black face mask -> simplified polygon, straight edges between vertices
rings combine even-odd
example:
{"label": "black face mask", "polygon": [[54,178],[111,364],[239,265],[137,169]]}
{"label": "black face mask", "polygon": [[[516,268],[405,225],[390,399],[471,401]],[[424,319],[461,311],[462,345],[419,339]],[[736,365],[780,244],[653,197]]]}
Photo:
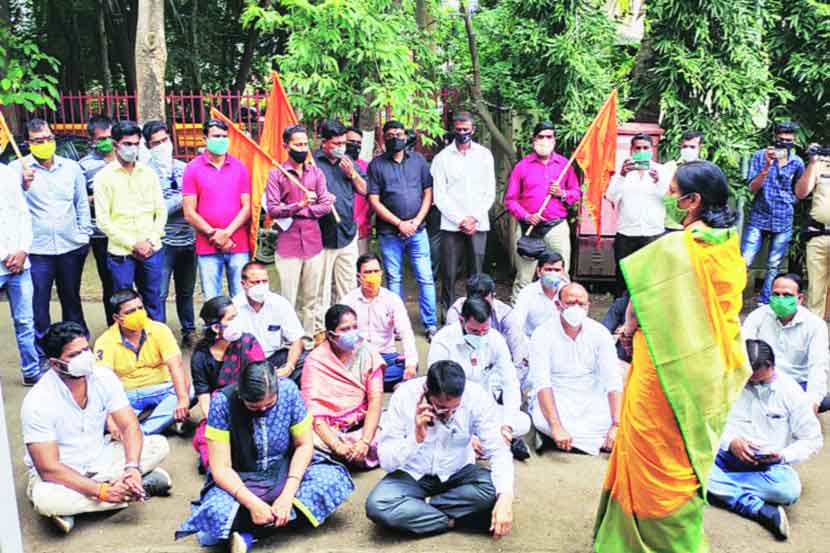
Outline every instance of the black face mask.
{"label": "black face mask", "polygon": [[308,153],[307,151],[300,151],[292,149],[288,150],[289,155],[294,162],[298,164],[302,164],[306,160]]}
{"label": "black face mask", "polygon": [[361,146],[357,144],[346,143],[346,154],[353,159],[356,160],[358,159],[360,152]]}
{"label": "black face mask", "polygon": [[391,153],[396,153],[401,151],[405,148],[406,144],[406,139],[398,137],[394,137],[385,139],[385,148],[386,152]]}
{"label": "black face mask", "polygon": [[472,139],[472,132],[468,132],[454,132],[454,138],[457,145],[462,145],[470,143]]}

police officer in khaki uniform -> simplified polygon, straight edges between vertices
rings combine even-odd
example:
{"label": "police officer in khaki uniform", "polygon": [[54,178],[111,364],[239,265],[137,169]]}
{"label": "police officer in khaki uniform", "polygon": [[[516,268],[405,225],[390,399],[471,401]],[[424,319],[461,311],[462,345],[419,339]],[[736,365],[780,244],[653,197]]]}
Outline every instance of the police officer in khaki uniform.
{"label": "police officer in khaki uniform", "polygon": [[803,174],[796,184],[795,191],[797,197],[802,200],[812,194],[812,206],[803,231],[806,244],[806,261],[809,283],[807,306],[809,310],[818,316],[824,318],[827,292],[830,285],[830,148],[822,148],[817,144],[812,144],[809,149],[810,158]]}

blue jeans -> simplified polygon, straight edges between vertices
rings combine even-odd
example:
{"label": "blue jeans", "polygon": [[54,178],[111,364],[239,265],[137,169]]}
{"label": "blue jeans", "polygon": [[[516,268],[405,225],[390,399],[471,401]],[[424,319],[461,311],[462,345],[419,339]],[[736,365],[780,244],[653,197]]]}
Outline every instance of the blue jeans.
{"label": "blue jeans", "polygon": [[801,493],[801,484],[797,473],[790,465],[782,464],[756,466],[746,464],[728,451],[720,450],[708,482],[708,492],[724,502],[726,508],[746,518],[754,518],[765,503],[788,505],[797,501]]}
{"label": "blue jeans", "polygon": [[389,392],[393,391],[393,387],[398,383],[402,381],[405,368],[405,360],[402,355],[401,355],[396,352],[392,352],[388,353],[380,353],[387,365],[384,371],[384,391]]}
{"label": "blue jeans", "polygon": [[759,299],[761,304],[768,304],[773,282],[777,275],[779,267],[787,253],[792,234],[792,230],[774,233],[749,225],[745,229],[742,239],[741,252],[747,266],[750,267],[761,248],[764,234],[769,234],[771,238],[767,267],[767,271]]}
{"label": "blue jeans", "polygon": [[223,291],[222,281],[223,271],[226,271],[229,293],[232,298],[241,292],[241,275],[242,267],[249,261],[249,255],[246,251],[239,253],[211,254],[198,256],[198,265],[200,276],[200,281],[205,301],[221,295]]}
{"label": "blue jeans", "polygon": [[147,435],[156,434],[161,432],[172,424],[174,420],[174,411],[178,400],[173,383],[162,383],[164,384],[153,385],[126,391],[127,398],[137,416],[147,409],[152,409],[151,413],[141,424],[142,432]]}
{"label": "blue jeans", "polygon": [[429,329],[437,326],[436,311],[436,295],[431,263],[430,246],[429,240],[426,230],[422,229],[410,238],[403,238],[399,235],[381,234],[378,238],[382,257],[386,272],[388,288],[394,293],[398,295],[405,301],[405,297],[402,284],[403,262],[404,253],[409,256],[419,288],[419,304],[421,319],[425,328]]}
{"label": "blue jeans", "polygon": [[[31,278],[33,286],[33,306],[36,337],[37,341],[43,336],[51,323],[50,306],[52,286],[56,285],[62,313],[62,321],[71,321],[76,322],[86,329],[80,294],[81,277],[89,246],[85,245],[77,249],[58,255],[47,255],[31,254],[29,257],[31,265]],[[39,356],[44,357],[38,345]]]}
{"label": "blue jeans", "polygon": [[139,260],[130,255],[123,256],[108,254],[107,262],[112,278],[114,292],[126,289],[133,289],[134,284],[142,298],[143,303],[149,317],[157,321],[164,321],[164,314],[161,301],[161,286],[165,253],[163,247],[146,260]]}
{"label": "blue jeans", "polygon": [[166,322],[166,303],[169,292],[171,275],[175,280],[176,309],[183,335],[187,335],[196,331],[193,300],[197,268],[195,245],[185,246],[175,246],[165,245],[163,271],[161,283],[161,301],[163,317],[161,322]]}
{"label": "blue jeans", "polygon": [[21,361],[22,373],[24,378],[33,378],[39,373],[38,352],[35,345],[35,337],[34,316],[32,300],[33,294],[33,286],[30,269],[25,269],[22,273],[0,275],[0,289],[5,288],[9,302],[14,325],[16,341]]}

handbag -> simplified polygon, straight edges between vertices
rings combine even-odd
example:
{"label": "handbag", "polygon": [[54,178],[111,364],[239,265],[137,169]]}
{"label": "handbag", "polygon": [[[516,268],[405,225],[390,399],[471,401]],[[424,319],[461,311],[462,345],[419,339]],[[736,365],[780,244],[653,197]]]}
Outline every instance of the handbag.
{"label": "handbag", "polygon": [[527,230],[531,225],[520,221],[520,226],[522,234],[517,243],[517,252],[520,256],[532,259],[537,259],[548,248],[543,238],[548,232],[563,221],[565,219],[559,219],[547,222],[544,222],[534,226],[530,234],[527,234]]}

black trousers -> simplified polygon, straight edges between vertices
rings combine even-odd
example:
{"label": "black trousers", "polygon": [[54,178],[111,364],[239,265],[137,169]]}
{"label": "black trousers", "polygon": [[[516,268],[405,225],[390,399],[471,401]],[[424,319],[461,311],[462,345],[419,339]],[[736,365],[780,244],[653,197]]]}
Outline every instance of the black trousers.
{"label": "black trousers", "polygon": [[487,232],[480,231],[470,235],[459,232],[442,230],[441,235],[441,262],[440,266],[441,280],[441,304],[444,315],[456,300],[455,289],[455,284],[461,270],[462,264],[466,262],[467,275],[471,275],[482,272],[487,239]]}
{"label": "black trousers", "polygon": [[[268,358],[269,364],[276,370],[283,366],[287,361],[289,348],[283,348],[272,353]],[[295,366],[294,370],[289,377],[297,386],[299,389],[301,386],[301,379],[304,362],[309,351],[304,350],[299,357]]]}
{"label": "black trousers", "polygon": [[113,311],[110,305],[109,299],[113,293],[113,287],[112,276],[107,265],[107,258],[108,240],[107,236],[101,237],[94,236],[90,238],[90,244],[95,260],[98,275],[102,285],[102,300],[104,307],[108,326],[113,325]]}
{"label": "black trousers", "polygon": [[614,244],[614,252],[616,268],[615,291],[615,297],[620,297],[626,292],[626,288],[620,265],[621,260],[661,237],[663,235],[647,236],[629,236],[619,233],[615,235]]}

